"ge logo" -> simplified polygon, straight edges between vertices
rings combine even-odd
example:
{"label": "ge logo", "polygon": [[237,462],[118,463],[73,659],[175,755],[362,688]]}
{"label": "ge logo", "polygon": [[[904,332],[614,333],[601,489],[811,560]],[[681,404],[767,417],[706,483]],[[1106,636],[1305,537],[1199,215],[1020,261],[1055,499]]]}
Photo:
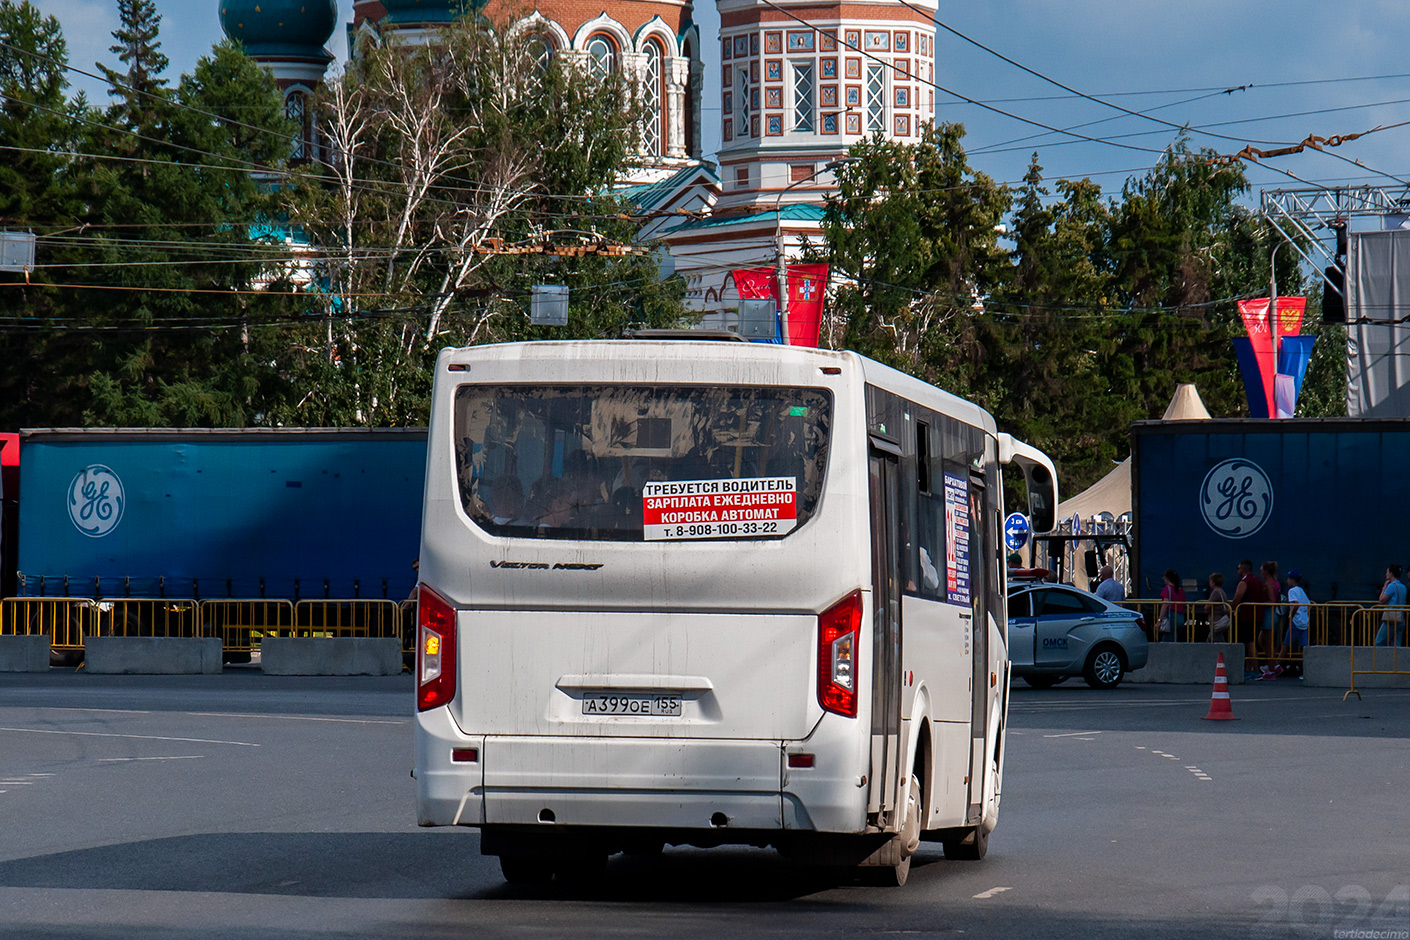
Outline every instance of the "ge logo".
{"label": "ge logo", "polygon": [[120,523],[125,507],[125,495],[121,481],[111,468],[101,465],[92,465],[79,472],[72,481],[67,494],[69,514],[75,526],[86,536],[100,538],[110,533]]}
{"label": "ge logo", "polygon": [[1222,462],[1209,471],[1204,480],[1201,493],[1201,510],[1208,525],[1217,533],[1231,539],[1244,538],[1258,531],[1266,522],[1271,514],[1274,498],[1272,484],[1266,473],[1252,461],[1239,458]]}

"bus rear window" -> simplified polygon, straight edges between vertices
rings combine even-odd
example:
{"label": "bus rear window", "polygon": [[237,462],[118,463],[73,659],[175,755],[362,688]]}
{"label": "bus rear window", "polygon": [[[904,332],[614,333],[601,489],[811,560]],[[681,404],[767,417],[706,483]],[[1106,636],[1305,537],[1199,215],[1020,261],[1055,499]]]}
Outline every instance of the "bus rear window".
{"label": "bus rear window", "polygon": [[832,401],[829,391],[815,388],[607,385],[466,385],[456,391],[454,421],[458,487],[464,512],[480,527],[497,536],[630,541],[778,538],[803,525],[817,508],[825,471]]}

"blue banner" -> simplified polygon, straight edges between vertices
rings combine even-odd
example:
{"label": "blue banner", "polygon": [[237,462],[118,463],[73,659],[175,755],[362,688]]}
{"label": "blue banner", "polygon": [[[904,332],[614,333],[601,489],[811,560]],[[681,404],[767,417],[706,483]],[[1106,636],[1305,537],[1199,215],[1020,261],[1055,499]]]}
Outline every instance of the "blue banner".
{"label": "blue banner", "polygon": [[1281,336],[1277,362],[1279,375],[1292,376],[1294,383],[1294,403],[1299,395],[1310,360],[1316,338],[1316,335]]}

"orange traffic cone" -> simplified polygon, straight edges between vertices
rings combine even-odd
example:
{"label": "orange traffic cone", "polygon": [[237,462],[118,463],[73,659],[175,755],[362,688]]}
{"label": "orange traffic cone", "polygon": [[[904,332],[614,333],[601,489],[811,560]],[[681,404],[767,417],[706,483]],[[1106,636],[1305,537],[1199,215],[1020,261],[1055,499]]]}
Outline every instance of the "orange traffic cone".
{"label": "orange traffic cone", "polygon": [[1219,653],[1216,667],[1216,671],[1209,713],[1205,716],[1205,720],[1237,720],[1236,716],[1232,713],[1225,662],[1223,653]]}

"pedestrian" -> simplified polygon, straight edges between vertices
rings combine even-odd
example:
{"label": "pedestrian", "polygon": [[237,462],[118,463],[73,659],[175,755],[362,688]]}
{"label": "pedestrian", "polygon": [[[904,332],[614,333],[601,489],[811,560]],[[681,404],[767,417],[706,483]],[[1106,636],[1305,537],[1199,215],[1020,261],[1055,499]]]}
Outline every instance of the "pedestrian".
{"label": "pedestrian", "polygon": [[1239,563],[1237,568],[1240,579],[1232,601],[1235,617],[1236,635],[1243,638],[1245,649],[1245,682],[1259,678],[1262,670],[1268,667],[1259,663],[1256,640],[1260,625],[1259,618],[1261,611],[1260,606],[1267,601],[1267,589],[1264,581],[1254,574],[1251,560],[1245,559]]}
{"label": "pedestrian", "polygon": [[1174,640],[1178,637],[1186,622],[1186,594],[1181,585],[1178,573],[1173,569],[1166,569],[1163,576],[1164,584],[1160,596],[1162,602],[1160,606],[1158,619],[1159,639],[1164,640]]}
{"label": "pedestrian", "polygon": [[1100,582],[1095,591],[1095,595],[1099,598],[1114,603],[1120,603],[1125,600],[1125,590],[1123,585],[1114,579],[1114,573],[1111,565],[1104,565],[1099,572]]}
{"label": "pedestrian", "polygon": [[1401,581],[1402,569],[1399,564],[1390,564],[1385,571],[1386,581],[1377,602],[1386,608],[1382,615],[1380,626],[1375,639],[1375,646],[1399,646],[1404,645],[1407,590],[1405,583]]}
{"label": "pedestrian", "polygon": [[[1280,660],[1288,661],[1290,669],[1296,665],[1291,657],[1302,653],[1308,645],[1310,622],[1310,599],[1303,586],[1303,579],[1299,569],[1293,568],[1287,574],[1288,585],[1287,596],[1290,609],[1290,621],[1278,655]],[[1280,675],[1284,672],[1281,663],[1275,669]],[[1302,679],[1302,671],[1298,669],[1297,677]]]}
{"label": "pedestrian", "polygon": [[1224,580],[1222,573],[1214,572],[1208,578],[1211,629],[1209,638],[1211,642],[1229,642],[1230,612],[1228,596],[1223,588]]}
{"label": "pedestrian", "polygon": [[1274,660],[1274,639],[1283,615],[1283,609],[1275,605],[1283,598],[1281,583],[1277,577],[1278,569],[1276,561],[1265,561],[1261,566],[1261,574],[1267,594],[1266,603],[1259,621],[1260,627],[1257,637],[1257,645],[1265,661],[1260,667],[1260,673],[1257,678],[1261,680],[1274,679],[1284,671],[1281,665]]}

